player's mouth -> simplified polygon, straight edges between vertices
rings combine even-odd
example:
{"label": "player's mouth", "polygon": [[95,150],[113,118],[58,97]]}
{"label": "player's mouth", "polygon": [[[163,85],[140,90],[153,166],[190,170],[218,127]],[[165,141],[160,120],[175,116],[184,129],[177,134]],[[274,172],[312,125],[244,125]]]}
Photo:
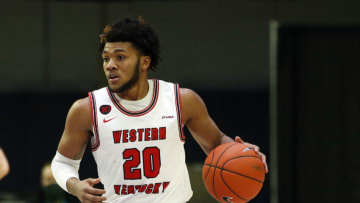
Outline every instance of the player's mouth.
{"label": "player's mouth", "polygon": [[108,77],[110,82],[116,82],[119,78],[120,77],[115,74],[111,73],[108,75]]}

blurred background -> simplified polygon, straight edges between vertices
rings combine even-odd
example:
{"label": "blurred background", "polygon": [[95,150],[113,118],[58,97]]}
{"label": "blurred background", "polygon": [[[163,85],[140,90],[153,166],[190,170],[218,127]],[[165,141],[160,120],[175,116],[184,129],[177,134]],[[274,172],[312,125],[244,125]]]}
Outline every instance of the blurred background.
{"label": "blurred background", "polygon": [[[0,0],[0,129],[0,144],[9,159],[11,173],[0,181],[0,202],[41,202],[38,196],[42,193],[41,175],[44,165],[53,158],[63,129],[67,111],[75,100],[87,96],[87,92],[106,85],[101,66],[101,58],[98,50],[98,36],[106,24],[110,24],[123,16],[141,16],[153,26],[160,36],[163,61],[151,77],[179,83],[198,92],[207,105],[210,114],[223,132],[232,137],[239,135],[246,141],[257,144],[267,156],[270,169],[260,194],[250,202],[259,203],[360,202],[360,160],[357,156],[357,144],[360,140],[359,84],[360,28],[360,1],[355,0],[127,0]],[[206,156],[187,132],[186,152],[194,194],[191,202],[215,202],[205,190],[201,178],[202,164]],[[97,177],[96,167],[91,154],[87,149],[80,170],[80,178]],[[77,202],[75,198],[67,197],[68,202]]]}

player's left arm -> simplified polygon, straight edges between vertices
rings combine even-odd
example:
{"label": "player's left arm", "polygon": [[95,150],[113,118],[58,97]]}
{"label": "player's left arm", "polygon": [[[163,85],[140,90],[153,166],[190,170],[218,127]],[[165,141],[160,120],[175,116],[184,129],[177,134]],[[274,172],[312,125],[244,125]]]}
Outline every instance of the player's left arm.
{"label": "player's left arm", "polygon": [[205,153],[207,154],[213,149],[219,145],[224,143],[231,142],[237,142],[246,144],[253,148],[257,151],[263,162],[265,166],[267,172],[266,156],[260,152],[260,148],[256,145],[245,142],[237,135],[234,140],[230,137],[224,134],[218,127],[214,121],[213,121],[208,112],[205,104],[199,95],[193,91],[189,89],[184,88],[180,88],[181,107],[182,117],[182,123],[186,125],[193,137],[198,143]]}

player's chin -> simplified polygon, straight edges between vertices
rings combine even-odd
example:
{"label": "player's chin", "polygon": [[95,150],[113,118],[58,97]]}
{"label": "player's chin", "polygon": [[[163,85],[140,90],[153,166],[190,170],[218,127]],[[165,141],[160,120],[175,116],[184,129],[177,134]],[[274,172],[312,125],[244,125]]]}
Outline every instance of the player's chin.
{"label": "player's chin", "polygon": [[115,92],[115,93],[119,91],[120,87],[113,85],[109,83],[108,86],[108,87],[111,92]]}

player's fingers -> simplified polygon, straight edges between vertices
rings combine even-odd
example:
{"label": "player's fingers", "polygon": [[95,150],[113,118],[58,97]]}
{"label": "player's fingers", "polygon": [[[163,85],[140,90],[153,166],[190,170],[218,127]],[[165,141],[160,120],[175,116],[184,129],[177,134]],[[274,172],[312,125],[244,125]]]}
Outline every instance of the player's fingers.
{"label": "player's fingers", "polygon": [[87,193],[84,197],[84,202],[102,202],[106,200],[106,197],[92,195],[92,194]]}
{"label": "player's fingers", "polygon": [[245,144],[251,148],[253,148],[257,153],[260,152],[260,147],[256,145],[245,142],[243,143]]}
{"label": "player's fingers", "polygon": [[260,147],[256,145],[245,142],[238,136],[235,137],[235,142],[237,142],[245,144],[254,149],[256,152],[260,157],[265,167],[265,170],[267,174],[268,172],[268,167],[266,161],[266,156],[262,153],[260,151]]}
{"label": "player's fingers", "polygon": [[266,157],[263,153],[259,152],[258,153],[265,167],[266,174],[267,172],[268,174],[268,168],[266,160]]}
{"label": "player's fingers", "polygon": [[88,182],[92,185],[93,185],[97,184],[101,182],[100,178],[95,178],[97,179],[92,178],[88,178],[87,181]]}
{"label": "player's fingers", "polygon": [[246,142],[245,142],[238,136],[235,137],[235,142],[242,143],[247,145],[252,148],[257,152],[261,151],[260,150],[260,147],[256,145]]}
{"label": "player's fingers", "polygon": [[252,146],[255,150],[256,152],[260,152],[260,147],[256,145],[252,145]]}
{"label": "player's fingers", "polygon": [[96,195],[100,195],[105,194],[105,190],[101,189],[93,188],[91,188],[89,192],[90,193]]}
{"label": "player's fingers", "polygon": [[87,192],[91,194],[98,195],[100,195],[105,194],[105,190],[101,189],[94,188],[90,188]]}
{"label": "player's fingers", "polygon": [[244,141],[238,136],[235,137],[235,142],[242,143],[244,143]]}
{"label": "player's fingers", "polygon": [[105,190],[101,189],[99,189],[91,187],[87,187],[84,192],[83,198],[84,200],[84,202],[101,202],[106,200],[106,197],[101,196],[99,195],[105,194]]}

